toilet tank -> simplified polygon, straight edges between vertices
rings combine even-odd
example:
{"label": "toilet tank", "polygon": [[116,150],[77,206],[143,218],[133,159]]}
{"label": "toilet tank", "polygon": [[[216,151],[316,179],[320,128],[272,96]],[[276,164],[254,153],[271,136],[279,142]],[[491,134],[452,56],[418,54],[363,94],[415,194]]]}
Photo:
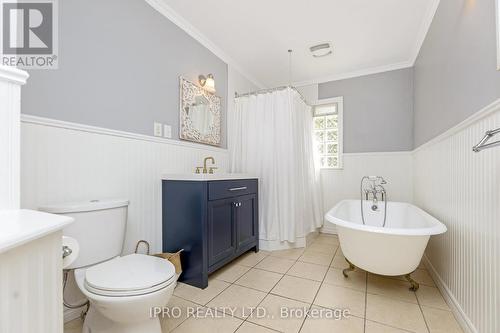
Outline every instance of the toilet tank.
{"label": "toilet tank", "polygon": [[74,222],[63,229],[63,235],[75,238],[79,244],[79,254],[77,258],[67,269],[74,269],[99,263],[120,255],[122,251],[124,242],[127,217],[128,200],[94,200],[83,202],[76,202],[50,205],[38,208],[39,210],[50,213],[66,215],[74,218]]}

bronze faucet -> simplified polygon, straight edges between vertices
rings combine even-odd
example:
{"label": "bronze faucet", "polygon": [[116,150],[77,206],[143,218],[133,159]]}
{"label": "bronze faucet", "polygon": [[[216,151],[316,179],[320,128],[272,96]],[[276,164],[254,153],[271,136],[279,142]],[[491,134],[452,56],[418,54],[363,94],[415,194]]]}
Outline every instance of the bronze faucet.
{"label": "bronze faucet", "polygon": [[206,173],[213,174],[215,169],[217,169],[218,168],[214,166],[210,167],[207,168],[207,161],[211,159],[212,165],[215,165],[215,161],[214,157],[210,156],[205,158],[204,157],[203,168],[197,166],[195,171],[198,175],[200,173],[200,169],[204,170],[203,171],[203,174],[208,174]]}

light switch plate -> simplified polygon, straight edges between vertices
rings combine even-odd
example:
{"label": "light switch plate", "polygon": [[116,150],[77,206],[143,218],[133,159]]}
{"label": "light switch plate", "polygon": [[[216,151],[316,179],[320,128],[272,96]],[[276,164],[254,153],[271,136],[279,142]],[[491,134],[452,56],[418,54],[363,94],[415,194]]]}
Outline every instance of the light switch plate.
{"label": "light switch plate", "polygon": [[162,137],[163,124],[162,126],[162,124],[158,122],[154,122],[154,136],[161,137]]}
{"label": "light switch plate", "polygon": [[172,129],[170,125],[165,124],[163,130],[163,134],[165,138],[171,138],[172,136]]}

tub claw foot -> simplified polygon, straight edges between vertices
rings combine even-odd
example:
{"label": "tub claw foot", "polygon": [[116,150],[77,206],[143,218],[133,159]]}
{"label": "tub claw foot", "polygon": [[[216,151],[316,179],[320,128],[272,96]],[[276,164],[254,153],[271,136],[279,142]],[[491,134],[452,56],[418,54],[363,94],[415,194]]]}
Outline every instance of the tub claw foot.
{"label": "tub claw foot", "polygon": [[404,276],[407,281],[411,284],[410,290],[416,292],[419,288],[419,283],[412,279],[410,275],[411,274],[407,274]]}
{"label": "tub claw foot", "polygon": [[342,272],[345,278],[349,277],[348,276],[348,273],[355,270],[355,267],[347,258],[345,259],[349,265],[350,266],[342,271]]}

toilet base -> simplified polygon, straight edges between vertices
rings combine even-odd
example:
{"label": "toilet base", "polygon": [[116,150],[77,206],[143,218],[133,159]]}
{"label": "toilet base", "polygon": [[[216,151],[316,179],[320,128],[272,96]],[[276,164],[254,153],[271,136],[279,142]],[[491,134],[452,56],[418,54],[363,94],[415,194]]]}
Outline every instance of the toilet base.
{"label": "toilet base", "polygon": [[136,332],[145,333],[162,333],[159,318],[151,318],[143,321],[130,323],[121,323],[115,322],[104,316],[94,309],[92,305],[91,305],[84,322],[83,326],[82,333],[138,333]]}

